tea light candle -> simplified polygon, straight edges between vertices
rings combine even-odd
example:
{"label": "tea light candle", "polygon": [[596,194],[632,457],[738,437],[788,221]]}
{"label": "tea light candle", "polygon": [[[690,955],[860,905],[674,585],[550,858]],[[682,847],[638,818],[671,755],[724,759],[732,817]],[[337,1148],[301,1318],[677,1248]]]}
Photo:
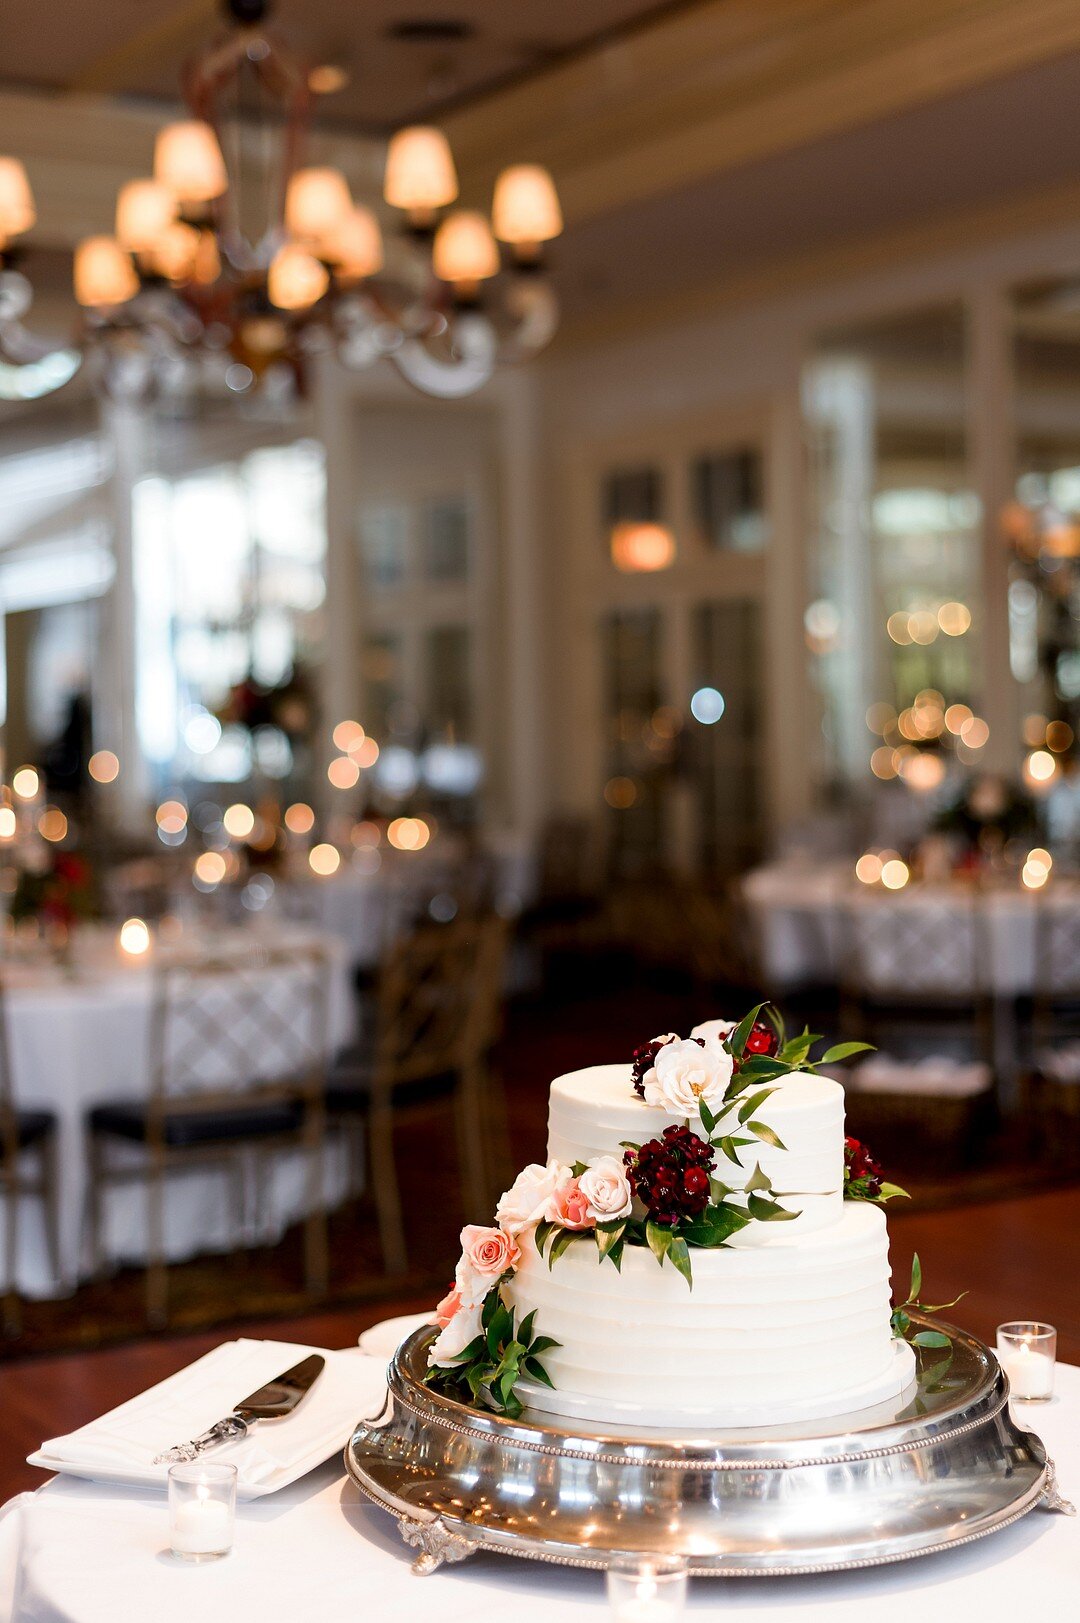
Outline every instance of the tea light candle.
{"label": "tea light candle", "polygon": [[151,948],[151,938],[149,928],[141,918],[128,918],[121,927],[118,937],[122,958],[136,960],[145,956]]}
{"label": "tea light candle", "polygon": [[614,1623],[676,1623],[683,1613],[687,1584],[687,1562],[680,1557],[659,1557],[617,1557],[607,1571],[607,1591]]}
{"label": "tea light candle", "polygon": [[1053,1326],[1036,1322],[1017,1321],[997,1327],[997,1357],[1009,1380],[1013,1401],[1044,1402],[1052,1398],[1056,1352],[1056,1331]]}
{"label": "tea light candle", "polygon": [[171,1547],[174,1554],[184,1559],[195,1561],[215,1559],[228,1554],[233,1542],[237,1472],[235,1465],[186,1463],[171,1466],[168,1476]]}

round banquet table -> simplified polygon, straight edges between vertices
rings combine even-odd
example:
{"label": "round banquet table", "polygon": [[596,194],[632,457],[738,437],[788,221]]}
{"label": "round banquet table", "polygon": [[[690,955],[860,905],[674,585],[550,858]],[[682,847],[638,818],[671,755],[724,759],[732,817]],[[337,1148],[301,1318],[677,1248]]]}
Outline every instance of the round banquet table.
{"label": "round banquet table", "polygon": [[1059,908],[1080,914],[1080,882],[1055,878],[1045,892],[1029,893],[1018,886],[995,885],[973,892],[965,886],[913,884],[899,892],[873,891],[857,882],[853,859],[810,866],[796,861],[767,864],[746,874],[741,891],[750,915],[764,980],[779,991],[836,983],[841,971],[848,915],[853,905],[912,910],[943,907],[952,895],[965,900],[973,896],[984,929],[987,989],[1002,1000],[1032,994],[1036,978],[1036,922],[1039,908]]}
{"label": "round banquet table", "polygon": [[[179,940],[155,943],[152,957],[121,962],[114,931],[89,926],[75,936],[72,965],[64,970],[52,962],[5,960],[4,969],[13,1092],[17,1106],[51,1109],[58,1117],[59,1242],[60,1278],[54,1277],[46,1244],[41,1202],[27,1199],[20,1207],[17,1278],[21,1293],[41,1299],[69,1292],[87,1274],[91,1260],[86,1253],[87,1150],[85,1120],[89,1108],[106,1101],[146,1099],[150,1086],[150,1029],[154,990],[153,962],[161,955],[211,952],[216,956],[248,953],[260,933],[250,925],[246,930],[205,932],[203,927],[187,928]],[[171,1260],[251,1242],[271,1243],[306,1210],[306,1165],[300,1150],[270,1156],[240,1228],[228,1180],[219,1169],[187,1172],[167,1179],[164,1238]],[[279,924],[266,931],[266,944],[279,948],[318,946],[330,961],[326,1044],[328,1056],[349,1041],[354,1023],[347,953],[338,938]],[[102,1239],[106,1261],[136,1261],[145,1256],[146,1187],[134,1182],[110,1189],[105,1200]],[[330,1203],[345,1196],[346,1158],[342,1144],[330,1139],[325,1154],[323,1196]],[[142,1152],[136,1145],[119,1150],[137,1159]],[[0,1244],[7,1214],[0,1209]]]}
{"label": "round banquet table", "polygon": [[[167,1510],[162,1494],[55,1478],[34,1494],[22,1494],[0,1511],[0,1623],[113,1623],[121,1616],[163,1623],[188,1623],[191,1616],[258,1618],[260,1623],[349,1623],[436,1618],[442,1623],[473,1623],[484,1617],[540,1623],[599,1623],[607,1615],[602,1575],[485,1553],[420,1579],[389,1515],[363,1501],[335,1459],[279,1494],[238,1505],[235,1550],[222,1561],[193,1567],[178,1563],[168,1551]],[[1080,1573],[1080,1520],[1036,1509],[1011,1526],[952,1551],[859,1572],[772,1580],[696,1580],[691,1583],[687,1615],[753,1614],[763,1623],[887,1623],[934,1618],[1012,1623],[1021,1618],[1069,1619],[1075,1615]],[[1058,1366],[1058,1396],[1049,1404],[1019,1407],[1056,1461],[1063,1494],[1080,1498],[1080,1367]]]}

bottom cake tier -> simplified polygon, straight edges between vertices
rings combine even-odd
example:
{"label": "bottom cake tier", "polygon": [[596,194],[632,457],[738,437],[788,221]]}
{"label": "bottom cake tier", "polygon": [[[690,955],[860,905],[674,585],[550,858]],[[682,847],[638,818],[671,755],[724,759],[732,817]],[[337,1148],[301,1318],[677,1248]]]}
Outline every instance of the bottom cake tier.
{"label": "bottom cake tier", "polygon": [[888,1240],[884,1214],[872,1205],[851,1202],[837,1223],[809,1234],[785,1236],[784,1225],[773,1225],[767,1244],[749,1250],[693,1250],[693,1287],[644,1247],[626,1247],[620,1272],[589,1243],[574,1244],[549,1268],[529,1241],[507,1291],[521,1317],[536,1309],[536,1330],[561,1344],[543,1355],[554,1388],[520,1384],[520,1396],[535,1410],[576,1418],[659,1426],[688,1423],[716,1426],[774,1425],[852,1412],[896,1400],[916,1378],[912,1349],[891,1336]]}

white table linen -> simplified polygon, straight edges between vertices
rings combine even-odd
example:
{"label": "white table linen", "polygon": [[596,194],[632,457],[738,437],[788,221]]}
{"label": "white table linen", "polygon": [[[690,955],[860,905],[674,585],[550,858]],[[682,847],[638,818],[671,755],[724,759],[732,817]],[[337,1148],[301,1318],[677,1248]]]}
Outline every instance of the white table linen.
{"label": "white table linen", "polygon": [[[154,990],[152,961],[121,962],[113,937],[88,931],[76,944],[75,974],[66,974],[54,966],[14,963],[9,967],[7,1000],[13,1089],[17,1106],[51,1109],[58,1117],[58,1171],[60,1194],[60,1278],[52,1276],[40,1202],[26,1199],[20,1209],[16,1281],[23,1295],[41,1298],[64,1294],[88,1274],[86,1113],[103,1102],[145,1100],[150,1090],[150,1032]],[[178,1174],[167,1179],[164,1232],[167,1255],[174,1261],[205,1251],[230,1249],[242,1241],[271,1243],[308,1209],[307,1158],[300,1150],[272,1154],[258,1180],[249,1177],[250,1200],[239,1233],[229,1178],[219,1169]],[[265,934],[268,946],[320,945],[328,954],[327,1048],[330,1053],[348,1041],[353,1029],[353,1003],[346,955],[336,938],[278,926]],[[138,1261],[146,1255],[146,1187],[137,1183],[110,1189],[105,1202],[103,1241],[107,1260]],[[187,949],[244,953],[257,938],[251,930],[206,935],[196,930],[185,937]],[[346,1156],[340,1143],[328,1143],[323,1190],[328,1199],[342,1199],[346,1186]],[[144,1153],[138,1145],[121,1145],[116,1153],[136,1159]],[[0,1244],[6,1217],[0,1208]]]}
{"label": "white table linen", "polygon": [[[274,1496],[238,1506],[235,1550],[223,1561],[196,1567],[181,1565],[168,1553],[168,1520],[164,1496],[146,1490],[112,1489],[61,1478],[10,1502],[0,1514],[0,1623],[114,1623],[120,1615],[162,1623],[189,1623],[190,1617],[259,1619],[259,1623],[348,1623],[437,1618],[442,1623],[475,1623],[478,1618],[508,1617],[526,1623],[600,1623],[607,1614],[602,1575],[486,1554],[417,1579],[392,1517],[364,1501],[333,1461]],[[694,1580],[687,1615],[754,1614],[765,1623],[863,1623],[868,1616],[883,1623],[930,1616],[1005,1623],[1033,1614],[1062,1621],[1074,1616],[1080,1578],[1080,1521],[1036,1509],[1009,1528],[946,1553],[853,1573],[770,1580]],[[1063,1493],[1080,1493],[1080,1368],[1058,1366],[1058,1397],[1048,1405],[1018,1406],[1018,1415],[1041,1434],[1057,1464]]]}

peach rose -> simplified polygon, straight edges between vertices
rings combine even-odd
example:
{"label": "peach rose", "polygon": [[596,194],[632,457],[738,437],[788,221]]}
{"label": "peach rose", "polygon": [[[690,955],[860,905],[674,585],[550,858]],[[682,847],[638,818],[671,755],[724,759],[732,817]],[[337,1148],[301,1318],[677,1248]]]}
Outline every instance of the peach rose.
{"label": "peach rose", "polygon": [[435,1320],[440,1329],[445,1329],[463,1305],[459,1287],[456,1282],[449,1289],[447,1294],[438,1304],[435,1310]]}
{"label": "peach rose", "polygon": [[551,1197],[548,1214],[551,1221],[567,1229],[582,1230],[595,1228],[596,1219],[591,1210],[588,1196],[581,1188],[579,1178],[572,1177],[558,1186]]}
{"label": "peach rose", "polygon": [[508,1270],[516,1268],[520,1261],[521,1253],[515,1239],[500,1228],[468,1224],[461,1232],[462,1262],[482,1278],[492,1283]]}

